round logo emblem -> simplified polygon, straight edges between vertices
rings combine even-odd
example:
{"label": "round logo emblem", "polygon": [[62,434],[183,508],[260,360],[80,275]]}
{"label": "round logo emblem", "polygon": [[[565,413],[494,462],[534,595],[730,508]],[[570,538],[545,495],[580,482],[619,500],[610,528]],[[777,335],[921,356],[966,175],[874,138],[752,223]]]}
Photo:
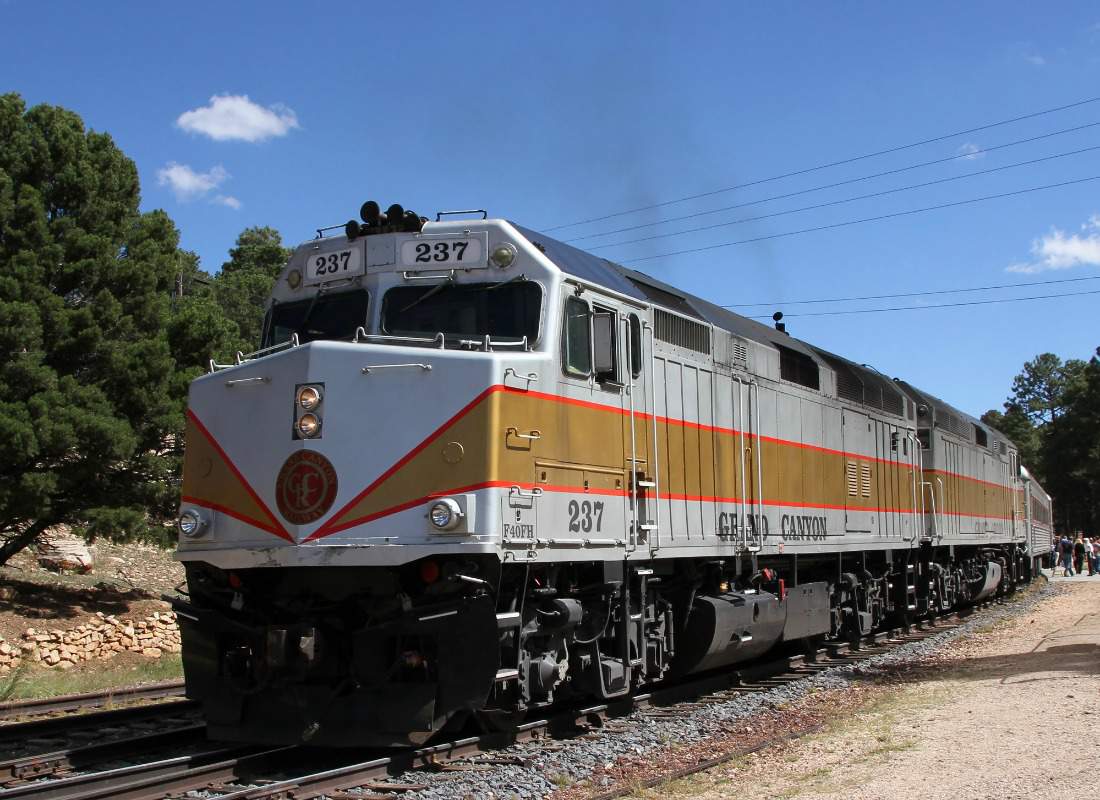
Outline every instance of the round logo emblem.
{"label": "round logo emblem", "polygon": [[280,513],[291,523],[301,525],[316,521],[330,509],[336,497],[338,485],[336,471],[327,458],[321,454],[310,450],[301,450],[288,457],[279,472],[276,481],[276,500]]}

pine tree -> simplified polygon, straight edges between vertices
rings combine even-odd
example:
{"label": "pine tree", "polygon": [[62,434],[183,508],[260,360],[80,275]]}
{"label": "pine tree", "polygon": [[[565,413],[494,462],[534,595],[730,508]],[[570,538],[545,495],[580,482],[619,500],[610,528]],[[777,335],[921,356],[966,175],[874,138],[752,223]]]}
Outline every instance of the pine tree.
{"label": "pine tree", "polygon": [[86,130],[78,114],[43,104],[28,110],[18,94],[0,95],[0,538],[0,565],[49,527],[59,523],[83,525],[90,534],[124,538],[156,530],[177,506],[178,440],[188,380],[229,328],[216,304],[197,298],[180,306],[178,280],[186,255],[178,250],[178,231],[164,211],[140,213],[138,170],[106,134]]}

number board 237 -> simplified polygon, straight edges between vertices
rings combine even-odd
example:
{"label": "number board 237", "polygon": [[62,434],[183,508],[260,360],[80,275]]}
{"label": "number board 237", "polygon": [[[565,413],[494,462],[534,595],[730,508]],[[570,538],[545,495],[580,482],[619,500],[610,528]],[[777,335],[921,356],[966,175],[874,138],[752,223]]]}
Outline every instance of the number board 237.
{"label": "number board 237", "polygon": [[307,281],[325,281],[364,273],[361,248],[355,247],[324,253],[315,253],[308,256],[306,274]]}
{"label": "number board 237", "polygon": [[401,260],[403,265],[424,268],[474,268],[486,266],[486,253],[482,237],[473,236],[469,237],[441,237],[419,238],[401,243]]}

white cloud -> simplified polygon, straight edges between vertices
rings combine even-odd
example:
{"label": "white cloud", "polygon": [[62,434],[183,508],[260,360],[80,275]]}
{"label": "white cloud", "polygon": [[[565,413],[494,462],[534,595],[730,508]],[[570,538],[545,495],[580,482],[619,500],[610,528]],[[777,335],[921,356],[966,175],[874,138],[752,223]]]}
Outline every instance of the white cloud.
{"label": "white cloud", "polygon": [[235,197],[224,195],[218,195],[212,199],[212,202],[226,206],[235,210],[239,210],[243,204]]}
{"label": "white cloud", "polygon": [[1057,228],[1052,228],[1050,233],[1034,240],[1031,247],[1032,261],[1010,265],[1005,271],[1017,273],[1032,274],[1050,270],[1060,270],[1083,266],[1100,267],[1100,215],[1092,215],[1086,223],[1082,225],[1083,234],[1069,234]]}
{"label": "white cloud", "polygon": [[983,148],[975,143],[967,142],[959,147],[956,152],[965,160],[976,160],[984,157],[986,154],[982,152]]}
{"label": "white cloud", "polygon": [[179,201],[184,202],[204,196],[225,181],[229,176],[226,170],[220,165],[216,166],[205,172],[196,172],[189,165],[169,162],[166,166],[157,171],[158,185],[170,187]]}
{"label": "white cloud", "polygon": [[1042,66],[1046,64],[1046,59],[1042,56],[1036,53],[1032,53],[1025,56],[1025,60],[1029,63],[1036,66]]}
{"label": "white cloud", "polygon": [[251,101],[247,95],[236,95],[224,94],[211,97],[209,105],[186,111],[179,116],[176,123],[181,129],[194,133],[200,133],[218,141],[236,140],[250,142],[259,142],[274,137],[284,136],[291,130],[300,127],[294,110],[280,104],[274,104],[266,108]]}

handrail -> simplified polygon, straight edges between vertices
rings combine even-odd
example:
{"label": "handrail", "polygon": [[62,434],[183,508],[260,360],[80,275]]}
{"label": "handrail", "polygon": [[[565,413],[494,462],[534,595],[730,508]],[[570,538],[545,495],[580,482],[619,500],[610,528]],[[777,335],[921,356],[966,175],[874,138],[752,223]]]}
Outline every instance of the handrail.
{"label": "handrail", "polygon": [[740,492],[741,515],[738,533],[741,540],[747,545],[748,531],[746,494],[747,490],[747,478],[745,462],[745,441],[744,396],[745,384],[739,375],[732,375],[731,388],[732,390],[732,381],[736,381],[738,385],[737,402],[738,423],[741,427],[741,444],[739,448],[740,477],[741,481]]}
{"label": "handrail", "polygon": [[215,372],[220,369],[225,369],[240,365],[257,357],[271,353],[281,349],[297,347],[300,343],[298,333],[294,332],[288,340],[253,352],[246,355],[240,351],[236,351],[234,364],[217,364],[214,359],[209,359],[210,372]]}
{"label": "handrail", "polygon": [[920,476],[923,480],[923,458],[919,443],[912,430],[906,429],[906,439],[912,447],[912,451],[910,455],[911,477],[911,491],[913,526],[913,534],[908,541],[913,542],[920,534],[920,530],[924,520],[923,507],[923,492],[920,493],[920,511],[918,517],[918,462],[920,466]]}
{"label": "handrail", "polygon": [[751,407],[752,418],[756,432],[756,456],[755,461],[757,469],[757,495],[758,517],[756,521],[755,538],[757,543],[748,547],[749,552],[757,552],[762,549],[764,508],[763,503],[762,464],[763,449],[760,416],[759,383],[754,379],[748,383],[755,396],[755,401]]}
{"label": "handrail", "polygon": [[364,327],[360,326],[356,330],[353,342],[357,344],[362,340],[376,339],[385,341],[421,343],[437,345],[439,349],[444,349],[445,345],[445,338],[442,332],[437,333],[433,338],[367,333]]}
{"label": "handrail", "polygon": [[649,361],[649,375],[648,388],[652,402],[650,412],[652,422],[653,442],[653,471],[655,504],[654,527],[656,543],[651,543],[651,552],[659,549],[661,540],[661,528],[660,524],[661,510],[660,487],[660,471],[657,426],[657,414],[656,403],[654,354],[655,346],[655,331],[646,319],[642,323],[643,334],[648,331],[650,340]]}
{"label": "handrail", "polygon": [[378,370],[388,369],[409,368],[418,368],[423,371],[427,372],[432,370],[432,365],[424,363],[400,363],[398,364],[389,364],[369,365],[361,368],[361,373],[366,375]]}
{"label": "handrail", "polygon": [[456,276],[456,269],[452,268],[444,272],[444,268],[438,268],[430,274],[419,274],[411,272],[407,270],[402,271],[402,276],[405,281],[426,281],[439,280],[443,282],[453,281]]}
{"label": "handrail", "polygon": [[539,497],[544,494],[544,490],[539,487],[533,487],[530,492],[526,492],[518,485],[513,485],[509,487],[509,496],[531,499]]}
{"label": "handrail", "polygon": [[635,406],[633,392],[634,384],[632,342],[629,327],[629,318],[625,315],[620,315],[619,320],[622,339],[625,343],[626,356],[625,363],[627,376],[626,393],[629,399],[631,459],[630,467],[631,479],[631,498],[630,502],[631,522],[630,533],[628,541],[628,550],[632,552],[637,549],[638,529],[637,452]]}
{"label": "handrail", "polygon": [[225,381],[225,386],[230,388],[237,386],[262,383],[266,384],[271,382],[271,378],[268,376],[257,376],[247,378],[233,379]]}

